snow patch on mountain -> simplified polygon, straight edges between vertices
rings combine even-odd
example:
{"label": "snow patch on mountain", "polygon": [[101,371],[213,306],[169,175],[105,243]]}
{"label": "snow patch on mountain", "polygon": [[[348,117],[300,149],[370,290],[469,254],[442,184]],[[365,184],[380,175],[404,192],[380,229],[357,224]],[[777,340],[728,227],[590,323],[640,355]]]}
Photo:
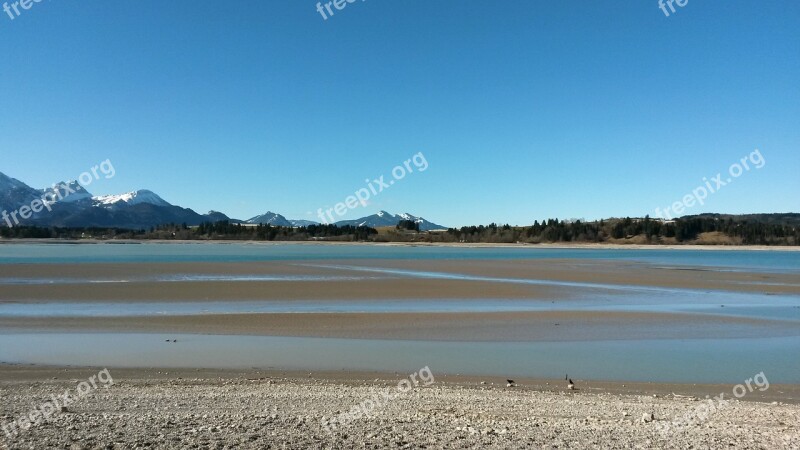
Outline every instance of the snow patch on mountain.
{"label": "snow patch on mountain", "polygon": [[74,180],[69,182],[60,182],[49,188],[43,190],[43,196],[49,203],[52,199],[54,202],[73,203],[93,198],[92,196],[81,184]]}
{"label": "snow patch on mountain", "polygon": [[173,206],[151,191],[147,190],[138,190],[123,194],[92,197],[92,199],[97,206],[109,206],[118,204],[122,202],[128,205],[133,205],[145,203],[160,206]]}

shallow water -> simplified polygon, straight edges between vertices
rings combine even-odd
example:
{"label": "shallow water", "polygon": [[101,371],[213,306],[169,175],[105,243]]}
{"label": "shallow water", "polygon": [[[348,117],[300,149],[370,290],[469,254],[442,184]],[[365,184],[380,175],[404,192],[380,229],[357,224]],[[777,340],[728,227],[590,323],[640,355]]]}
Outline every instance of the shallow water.
{"label": "shallow water", "polygon": [[0,264],[19,263],[39,263],[72,264],[95,262],[219,262],[348,259],[596,259],[639,261],[657,264],[703,267],[715,270],[738,270],[784,272],[800,272],[800,252],[772,251],[736,251],[677,250],[659,249],[655,250],[595,249],[565,249],[526,247],[500,248],[480,248],[413,246],[260,244],[244,243],[216,243],[144,244],[22,244],[0,245]]}
{"label": "shallow water", "polygon": [[[800,383],[800,337],[754,339],[625,341],[506,343],[482,342],[442,342],[231,336],[141,334],[55,334],[0,334],[0,361],[4,362],[108,367],[239,368],[319,370],[410,371],[429,366],[434,373],[466,374],[516,378],[526,377],[562,379],[566,372],[575,379],[670,382],[737,383],[763,371],[771,383]],[[166,343],[166,339],[177,339],[177,343]]]}
{"label": "shallow water", "polygon": [[249,301],[237,300],[178,302],[76,302],[0,303],[0,317],[107,317],[254,313],[403,313],[545,311],[619,311],[703,314],[798,322],[798,334],[800,334],[800,296],[790,296],[684,290],[678,293],[667,291],[656,294],[605,295],[594,293],[575,293],[574,298],[555,301],[515,299],[421,299],[367,300],[350,301],[336,300]]}

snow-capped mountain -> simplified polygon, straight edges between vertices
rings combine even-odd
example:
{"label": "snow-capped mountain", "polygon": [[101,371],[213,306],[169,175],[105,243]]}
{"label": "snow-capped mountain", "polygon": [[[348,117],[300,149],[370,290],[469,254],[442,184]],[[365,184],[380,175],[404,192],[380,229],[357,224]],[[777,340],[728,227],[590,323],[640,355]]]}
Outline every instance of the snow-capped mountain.
{"label": "snow-capped mountain", "polygon": [[43,195],[46,200],[54,202],[73,203],[89,200],[93,196],[81,185],[76,181],[74,180],[69,182],[61,182],[56,184],[49,188],[42,190]]}
{"label": "snow-capped mountain", "polygon": [[111,195],[92,197],[92,199],[98,206],[103,205],[115,205],[120,203],[124,203],[128,205],[135,205],[145,203],[160,206],[173,206],[151,191],[142,189],[118,195]]}
{"label": "snow-capped mountain", "polygon": [[[117,195],[94,196],[76,181],[63,182],[44,189],[35,189],[20,181],[0,173],[0,213],[6,211],[10,214],[37,200],[45,200],[48,207],[23,220],[17,215],[19,221],[13,225],[32,225],[48,227],[110,227],[132,229],[144,229],[169,223],[195,225],[205,222],[229,221],[233,223],[243,223],[220,212],[210,211],[206,214],[199,214],[192,210],[171,204],[152,191],[143,189]],[[420,224],[420,230],[432,230],[445,228],[419,217],[407,213],[394,215],[384,210],[373,215],[354,220],[336,222],[338,226],[347,225],[376,227],[395,226],[402,220],[412,220]],[[243,222],[251,224],[269,224],[274,226],[299,227],[319,224],[308,220],[291,220],[278,213],[268,212]],[[0,226],[5,226],[6,222],[0,221]]]}
{"label": "snow-capped mountain", "polygon": [[112,227],[134,229],[144,229],[167,223],[197,225],[203,222],[229,220],[224,214],[215,212],[208,215],[202,215],[191,210],[172,205],[150,190],[140,190],[118,195],[110,195],[93,197],[78,181],[62,182],[45,189],[35,189],[20,181],[0,173],[0,212],[6,211],[10,214],[25,206],[29,206],[36,200],[45,200],[49,207],[24,220],[17,214],[15,225],[26,225],[68,227]]}
{"label": "snow-capped mountain", "polygon": [[397,215],[384,211],[379,211],[378,213],[368,216],[353,220],[349,220],[337,222],[336,225],[343,226],[343,225],[375,227],[396,226],[402,220],[411,220],[419,224],[421,231],[427,231],[447,228],[430,222],[423,218],[406,213]]}
{"label": "snow-capped mountain", "polygon": [[421,217],[412,215],[408,213],[403,213],[396,216],[403,220],[410,220],[415,222],[419,224],[421,232],[422,231],[439,230],[444,229],[448,228],[431,222]]}
{"label": "snow-capped mountain", "polygon": [[275,213],[269,211],[265,213],[257,216],[256,216],[245,221],[245,223],[252,224],[259,224],[266,225],[290,227],[294,226],[291,221],[287,220],[283,215]]}
{"label": "snow-capped mountain", "polygon": [[347,220],[336,222],[336,225],[341,225],[376,227],[395,226],[402,219],[399,219],[394,215],[385,211],[379,211],[378,213],[368,216],[353,220]]}

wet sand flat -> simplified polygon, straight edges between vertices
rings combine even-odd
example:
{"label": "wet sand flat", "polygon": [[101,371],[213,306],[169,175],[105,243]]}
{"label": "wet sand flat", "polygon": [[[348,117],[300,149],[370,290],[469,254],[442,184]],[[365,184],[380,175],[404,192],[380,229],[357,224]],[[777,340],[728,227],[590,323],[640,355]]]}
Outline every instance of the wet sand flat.
{"label": "wet sand flat", "polygon": [[[723,272],[674,267],[662,267],[627,261],[557,259],[553,260],[317,260],[313,261],[74,264],[25,264],[3,265],[0,280],[23,280],[20,284],[0,285],[0,303],[30,304],[72,302],[90,303],[185,302],[202,309],[203,302],[224,302],[250,301],[265,305],[278,302],[290,309],[292,301],[314,301],[319,305],[343,301],[354,302],[355,312],[241,312],[234,307],[224,313],[191,314],[185,313],[138,315],[127,317],[71,317],[54,305],[50,317],[0,316],[0,330],[160,332],[381,339],[405,339],[499,341],[565,341],[595,339],[621,339],[718,338],[798,335],[798,323],[707,314],[591,310],[591,305],[580,310],[566,305],[578,290],[591,298],[594,288],[502,282],[507,279],[538,280],[626,287],[631,286],[719,290],[730,292],[800,294],[800,274]],[[372,307],[401,299],[425,301],[494,300],[538,302],[548,310],[508,312],[489,311],[419,312],[358,311],[359,302]],[[467,279],[446,279],[450,276],[463,276]],[[269,282],[258,277],[273,277]]]}
{"label": "wet sand flat", "polygon": [[788,294],[800,294],[800,273],[767,273],[739,271],[720,271],[702,267],[654,265],[640,262],[567,259],[551,260],[450,260],[446,261],[424,260],[413,261],[401,260],[374,261],[370,265],[353,261],[351,265],[384,267],[408,270],[453,273],[485,277],[551,280],[555,281],[693,289],[709,289],[742,292]]}
{"label": "wet sand flat", "polygon": [[39,285],[3,285],[0,302],[53,301],[109,302],[143,301],[156,302],[222,300],[321,300],[374,300],[444,298],[473,299],[487,298],[550,299],[565,296],[548,287],[490,283],[474,281],[388,279],[374,280],[367,279],[342,281],[253,281],[241,282],[219,281],[163,282],[154,281],[118,283]]}
{"label": "wet sand flat", "polygon": [[734,317],[686,314],[591,311],[538,311],[532,312],[437,313],[321,313],[217,314],[123,317],[38,317],[0,318],[0,329],[10,331],[82,332],[88,331],[131,333],[136,332],[304,337],[370,339],[489,342],[520,341],[564,342],[569,341],[602,340],[733,338],[795,336],[800,335],[797,323]]}
{"label": "wet sand flat", "polygon": [[[632,262],[583,260],[365,260],[325,261],[292,262],[193,263],[56,264],[25,264],[3,265],[1,279],[44,279],[51,277],[67,280],[91,280],[95,283],[4,284],[0,293],[0,302],[19,301],[127,301],[275,300],[310,299],[316,300],[365,299],[372,300],[414,298],[494,298],[559,299],[571,292],[562,286],[519,284],[498,281],[441,279],[434,277],[418,277],[380,271],[380,269],[426,272],[507,279],[511,278],[631,286],[720,290],[736,292],[800,295],[800,274],[774,273],[721,272],[673,267],[667,268]],[[223,277],[214,281],[162,281],[169,277],[211,275]],[[228,281],[224,276],[274,276],[279,279],[271,281]],[[285,277],[319,277],[315,280],[289,279]]]}

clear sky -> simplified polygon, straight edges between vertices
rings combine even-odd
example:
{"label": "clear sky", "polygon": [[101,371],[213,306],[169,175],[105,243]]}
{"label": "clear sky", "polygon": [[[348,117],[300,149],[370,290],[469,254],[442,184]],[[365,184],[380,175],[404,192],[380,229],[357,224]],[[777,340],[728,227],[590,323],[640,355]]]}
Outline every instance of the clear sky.
{"label": "clear sky", "polygon": [[692,0],[666,17],[655,0],[472,1],[454,0],[355,1],[324,21],[313,0],[175,1],[43,0],[14,18],[0,10],[0,171],[38,188],[75,177],[105,159],[112,160],[117,175],[88,187],[95,196],[149,188],[170,202],[202,212],[214,209],[242,219],[271,210],[294,219],[315,219],[317,209],[331,207],[379,176],[421,151],[429,169],[409,175],[343,218],[351,219],[379,211],[410,212],[447,226],[486,223],[530,224],[535,219],[654,215],[655,208],[670,205],[703,183],[758,148],[767,163],[744,174],[684,213],[800,212],[800,1],[727,0],[722,2]]}

